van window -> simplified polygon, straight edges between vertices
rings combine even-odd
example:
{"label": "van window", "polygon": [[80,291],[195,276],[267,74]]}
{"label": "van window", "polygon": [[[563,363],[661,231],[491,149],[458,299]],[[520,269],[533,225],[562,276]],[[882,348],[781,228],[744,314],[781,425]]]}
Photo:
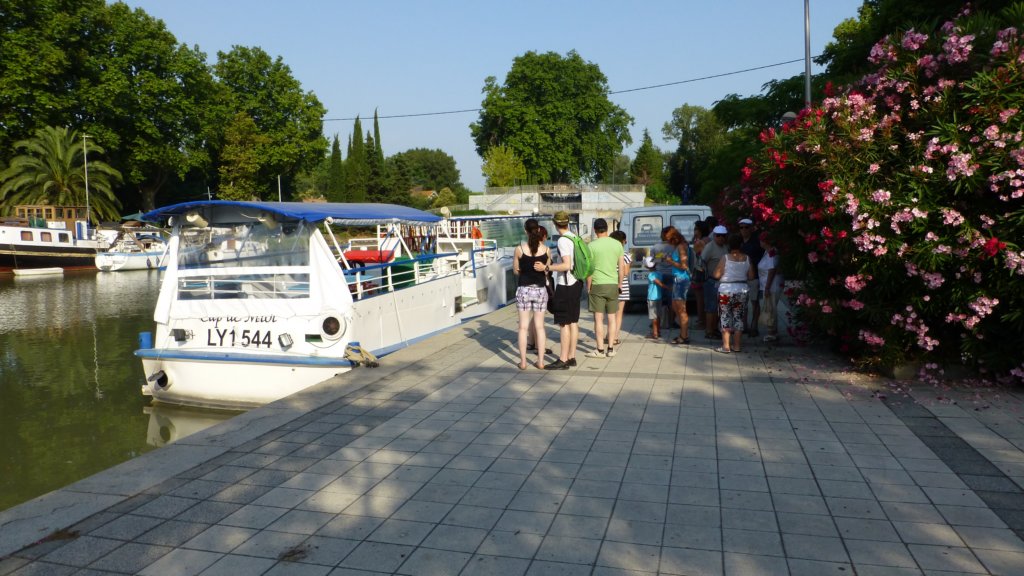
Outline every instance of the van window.
{"label": "van window", "polygon": [[633,217],[633,224],[632,228],[633,236],[630,240],[631,246],[651,246],[660,241],[661,230],[663,226],[662,216],[658,215],[646,215]]}
{"label": "van window", "polygon": [[701,219],[698,214],[678,214],[670,216],[670,224],[676,228],[685,237],[688,242],[692,241],[694,224]]}

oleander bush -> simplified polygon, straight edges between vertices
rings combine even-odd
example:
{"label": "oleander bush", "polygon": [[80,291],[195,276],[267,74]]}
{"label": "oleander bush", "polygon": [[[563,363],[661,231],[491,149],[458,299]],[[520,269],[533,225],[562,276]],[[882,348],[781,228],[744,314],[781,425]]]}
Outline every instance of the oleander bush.
{"label": "oleander bush", "polygon": [[796,306],[796,319],[814,334],[827,336],[838,348],[867,366],[882,368],[913,361],[931,364],[965,363],[990,376],[1024,379],[1024,270],[1024,144],[1024,3],[1017,3],[997,15],[964,12],[929,35],[910,30],[884,38],[873,47],[869,59],[877,68],[856,84],[836,93],[830,88],[820,105],[803,110],[794,121],[762,134],[763,147],[757,157],[749,159],[743,173],[744,186],[726,199],[730,212],[753,214],[773,236],[782,256],[782,271],[799,286],[789,295]]}

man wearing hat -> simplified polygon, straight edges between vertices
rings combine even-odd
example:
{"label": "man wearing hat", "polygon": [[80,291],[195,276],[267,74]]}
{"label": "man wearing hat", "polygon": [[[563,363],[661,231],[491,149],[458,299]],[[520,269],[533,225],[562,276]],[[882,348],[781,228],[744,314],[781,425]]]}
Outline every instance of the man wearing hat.
{"label": "man wearing hat", "polygon": [[[739,219],[739,227],[743,242],[740,249],[749,258],[751,267],[756,271],[759,262],[764,253],[758,236],[755,232],[754,223],[750,218]],[[753,295],[748,301],[751,311],[750,320],[746,320],[746,312],[744,312],[745,328],[745,333],[753,338],[759,336],[758,325],[760,314],[760,303],[758,297],[759,284],[756,279],[749,282],[748,293]]]}
{"label": "man wearing hat", "polygon": [[[551,308],[555,322],[560,328],[560,354],[556,361],[545,365],[545,370],[565,370],[577,365],[575,356],[579,333],[580,304],[583,285],[582,281],[575,278],[571,272],[573,265],[574,244],[571,237],[576,235],[568,229],[570,217],[567,211],[557,211],[552,218],[559,236],[557,243],[558,260],[546,266],[548,270],[554,272],[555,291],[552,297]],[[539,272],[546,267],[538,261],[534,266]]]}
{"label": "man wearing hat", "polygon": [[[705,311],[706,320],[705,327],[705,336],[709,339],[716,339],[721,337],[719,322],[718,282],[708,274],[705,280],[704,289]],[[728,229],[722,225],[716,225],[712,231],[713,241],[707,243],[701,254],[705,270],[715,270],[718,266],[719,260],[728,253],[727,245]]]}

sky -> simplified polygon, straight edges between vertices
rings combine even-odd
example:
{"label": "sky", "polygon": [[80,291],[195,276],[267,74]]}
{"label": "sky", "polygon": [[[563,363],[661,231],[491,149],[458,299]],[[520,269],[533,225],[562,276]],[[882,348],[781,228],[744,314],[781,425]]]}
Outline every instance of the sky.
{"label": "sky", "polygon": [[[478,117],[478,112],[440,113],[480,108],[485,78],[495,76],[502,84],[515,58],[529,51],[565,54],[572,50],[601,69],[612,92],[673,83],[669,86],[614,94],[609,97],[636,120],[629,130],[634,142],[624,151],[632,157],[646,128],[661,150],[675,150],[675,143],[663,140],[662,128],[677,107],[686,104],[709,107],[727,94],[758,95],[765,82],[804,73],[804,2],[800,0],[518,0],[514,2],[455,0],[129,0],[125,2],[163,21],[179,42],[202,49],[211,65],[219,51],[228,52],[232,46],[258,46],[274,57],[280,56],[306,91],[314,92],[327,109],[323,130],[328,139],[338,133],[344,147],[356,114],[362,118],[364,130],[371,129],[374,110],[380,115],[380,133],[385,156],[415,148],[440,149],[455,158],[463,183],[473,191],[483,191],[484,179],[469,127]],[[810,0],[811,55],[820,53],[841,21],[855,17],[862,0]],[[697,79],[793,60],[800,62],[707,80]],[[386,118],[414,114],[432,114],[418,117]],[[812,74],[823,71],[813,64]]]}

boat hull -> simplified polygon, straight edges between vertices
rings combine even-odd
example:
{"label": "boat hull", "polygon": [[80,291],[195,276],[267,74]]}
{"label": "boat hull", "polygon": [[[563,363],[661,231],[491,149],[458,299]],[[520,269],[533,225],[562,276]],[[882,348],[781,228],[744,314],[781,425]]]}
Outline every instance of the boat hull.
{"label": "boat hull", "polygon": [[22,246],[8,243],[0,244],[0,267],[13,269],[58,267],[67,268],[95,268],[95,259],[97,251],[95,247],[81,247],[71,246],[57,249],[53,247]]}
{"label": "boat hull", "polygon": [[94,261],[97,269],[104,272],[139,270],[146,270],[160,267],[160,262],[163,251],[159,252],[139,253],[110,252],[106,252],[95,255]]}
{"label": "boat hull", "polygon": [[[157,379],[144,385],[142,391],[158,402],[180,405],[221,409],[248,409],[264,405],[300,391],[351,369],[349,361],[336,358],[325,359],[318,365],[307,358],[261,357],[254,355],[233,354],[207,355],[169,355],[166,350],[143,349],[135,352],[141,358],[145,374],[150,377],[162,371],[166,380]],[[217,386],[210,386],[210,382],[216,382]]]}

